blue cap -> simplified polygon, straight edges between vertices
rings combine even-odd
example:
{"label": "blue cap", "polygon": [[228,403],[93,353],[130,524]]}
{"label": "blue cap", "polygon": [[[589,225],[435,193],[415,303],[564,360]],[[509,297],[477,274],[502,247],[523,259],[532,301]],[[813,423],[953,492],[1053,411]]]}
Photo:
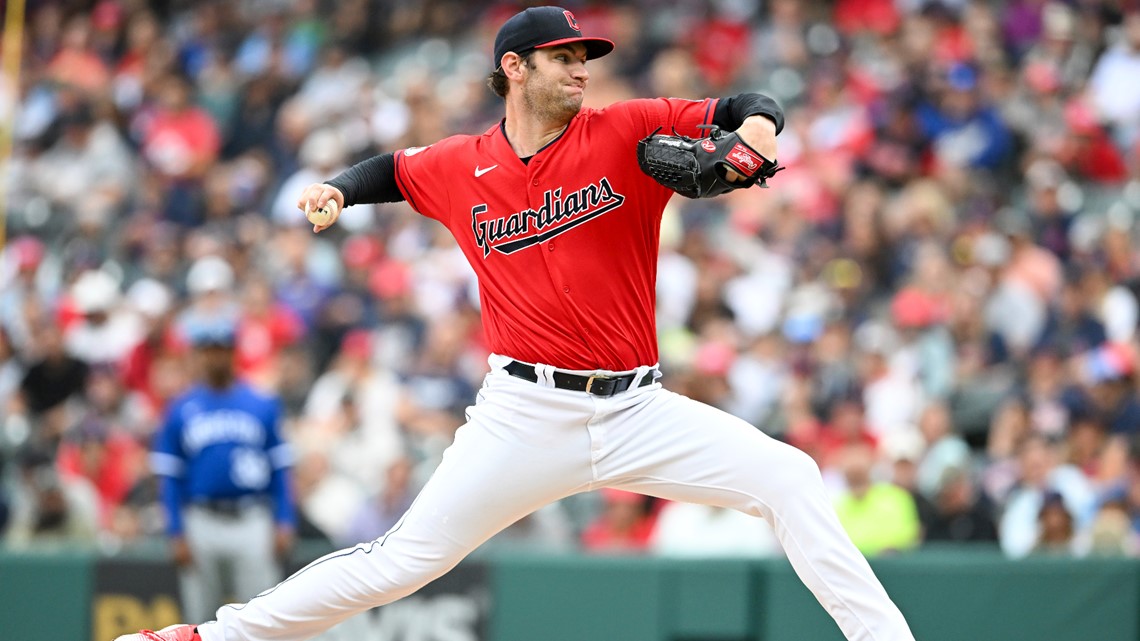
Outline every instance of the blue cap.
{"label": "blue cap", "polygon": [[955,63],[949,70],[947,74],[947,80],[949,84],[953,89],[961,91],[969,91],[975,88],[978,80],[976,71],[970,65],[963,63]]}
{"label": "blue cap", "polygon": [[236,324],[232,319],[224,318],[213,318],[209,319],[193,319],[186,325],[186,332],[188,340],[193,347],[225,347],[230,348],[234,347],[236,340]]}
{"label": "blue cap", "polygon": [[786,318],[782,325],[782,332],[788,341],[798,344],[808,343],[817,339],[823,332],[825,323],[822,315],[814,314],[795,314]]}

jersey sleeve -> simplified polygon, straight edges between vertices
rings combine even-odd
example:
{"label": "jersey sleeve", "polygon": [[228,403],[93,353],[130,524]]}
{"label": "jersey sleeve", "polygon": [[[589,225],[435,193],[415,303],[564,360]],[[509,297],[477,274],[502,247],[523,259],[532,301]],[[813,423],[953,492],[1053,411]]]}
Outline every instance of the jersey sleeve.
{"label": "jersey sleeve", "polygon": [[655,98],[630,100],[615,104],[607,109],[617,108],[624,111],[639,139],[651,134],[654,130],[661,128],[663,133],[676,133],[692,137],[703,137],[708,134],[698,126],[712,124],[718,100],[714,98],[699,100],[691,100],[675,98]]}
{"label": "jersey sleeve", "polygon": [[163,424],[155,436],[150,459],[152,470],[159,476],[161,501],[166,517],[166,532],[173,537],[182,536],[183,528],[181,506],[186,493],[186,458],[181,443],[182,426],[182,403],[174,403],[168,412]]}
{"label": "jersey sleeve", "polygon": [[266,416],[266,449],[272,468],[269,493],[273,501],[274,520],[276,524],[292,527],[296,526],[296,516],[292,496],[290,471],[294,458],[291,447],[281,437],[281,426],[283,411],[281,403],[278,399],[272,399],[267,403]]}
{"label": "jersey sleeve", "polygon": [[181,437],[183,426],[181,407],[181,402],[172,405],[154,439],[150,459],[150,465],[155,474],[167,477],[179,478],[185,475],[186,457],[181,444]]}
{"label": "jersey sleeve", "polygon": [[424,147],[415,147],[397,151],[394,155],[396,184],[406,201],[420,214],[438,220],[446,219],[449,203],[447,180],[452,171],[448,164],[453,164],[455,159],[449,157],[450,138],[438,143]]}
{"label": "jersey sleeve", "polygon": [[266,453],[274,470],[292,466],[294,462],[294,457],[291,446],[281,438],[281,428],[283,409],[280,401],[276,399],[269,399],[265,411],[266,431]]}

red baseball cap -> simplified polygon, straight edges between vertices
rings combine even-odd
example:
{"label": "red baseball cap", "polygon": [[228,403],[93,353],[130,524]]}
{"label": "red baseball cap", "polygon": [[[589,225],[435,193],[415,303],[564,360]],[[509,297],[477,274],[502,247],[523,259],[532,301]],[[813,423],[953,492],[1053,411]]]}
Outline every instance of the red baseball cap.
{"label": "red baseball cap", "polygon": [[551,47],[580,41],[585,46],[588,60],[601,57],[613,51],[615,44],[608,39],[583,36],[580,28],[574,16],[570,11],[554,6],[541,6],[529,8],[516,14],[506,21],[499,30],[495,41],[493,67],[497,69],[501,64],[502,56],[508,52],[521,53],[531,49]]}

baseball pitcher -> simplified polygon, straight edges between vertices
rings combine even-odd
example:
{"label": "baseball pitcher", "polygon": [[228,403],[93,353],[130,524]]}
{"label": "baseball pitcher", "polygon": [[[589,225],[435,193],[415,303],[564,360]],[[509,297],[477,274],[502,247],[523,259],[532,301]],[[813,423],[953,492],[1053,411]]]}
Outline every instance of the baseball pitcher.
{"label": "baseball pitcher", "polygon": [[575,493],[610,487],[676,500],[733,508],[770,522],[798,575],[852,641],[914,641],[907,623],[838,523],[815,463],[801,451],[768,437],[744,421],[661,387],[655,323],[655,283],[662,210],[671,196],[708,197],[762,183],[776,173],[776,136],[783,124],[783,112],[771,99],[754,93],[696,101],[663,98],[623,101],[600,110],[581,107],[589,81],[588,62],[614,50],[612,41],[585,36],[572,13],[557,7],[534,7],[514,15],[498,31],[489,85],[505,102],[505,119],[480,135],[457,135],[429,145],[376,156],[300,194],[298,207],[316,213],[315,231],[329,227],[344,206],[401,200],[448,227],[478,276],[483,324],[492,353],[483,386],[437,471],[403,518],[383,537],[326,556],[244,604],[221,607],[211,622],[122,637],[123,641],[301,641],[368,609],[402,598],[443,574],[495,533],[544,505]]}

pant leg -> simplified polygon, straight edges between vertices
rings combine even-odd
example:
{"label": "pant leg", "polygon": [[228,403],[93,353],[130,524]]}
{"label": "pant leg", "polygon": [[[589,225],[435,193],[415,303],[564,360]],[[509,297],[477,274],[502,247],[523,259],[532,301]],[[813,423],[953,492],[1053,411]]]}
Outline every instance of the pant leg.
{"label": "pant leg", "polygon": [[256,506],[249,509],[233,522],[230,536],[227,542],[228,554],[233,571],[234,589],[234,597],[242,599],[250,599],[268,586],[281,581],[281,569],[274,550],[274,525],[272,513],[268,507]]}
{"label": "pant leg", "polygon": [[607,485],[674,500],[730,507],[769,521],[798,576],[813,593],[850,641],[915,641],[906,622],[839,523],[814,460],[799,450],[775,440],[734,416],[671,392],[652,390],[635,398],[616,399],[610,415],[601,423],[608,446],[599,468],[599,479]]}
{"label": "pant leg", "polygon": [[583,427],[593,407],[579,398],[566,395],[549,403],[544,396],[556,392],[513,378],[489,375],[476,405],[468,409],[468,423],[458,430],[440,465],[404,517],[382,538],[324,556],[245,604],[225,606],[217,611],[217,620],[198,627],[204,641],[299,641],[312,637],[354,615],[408,595],[452,568],[468,553],[503,528],[548,503],[588,487],[591,479],[589,439]]}
{"label": "pant leg", "polygon": [[184,535],[193,557],[193,564],[187,568],[180,569],[179,574],[182,607],[188,620],[202,620],[209,617],[219,605],[225,602],[222,575],[223,554],[219,549],[220,544],[224,545],[224,535],[219,532],[214,519],[209,513],[197,508],[191,507],[184,510]]}
{"label": "pant leg", "polygon": [[210,595],[213,591],[208,580],[202,576],[198,569],[192,567],[178,570],[178,579],[181,599],[182,615],[187,620],[202,620],[211,616],[219,601],[213,600]]}

